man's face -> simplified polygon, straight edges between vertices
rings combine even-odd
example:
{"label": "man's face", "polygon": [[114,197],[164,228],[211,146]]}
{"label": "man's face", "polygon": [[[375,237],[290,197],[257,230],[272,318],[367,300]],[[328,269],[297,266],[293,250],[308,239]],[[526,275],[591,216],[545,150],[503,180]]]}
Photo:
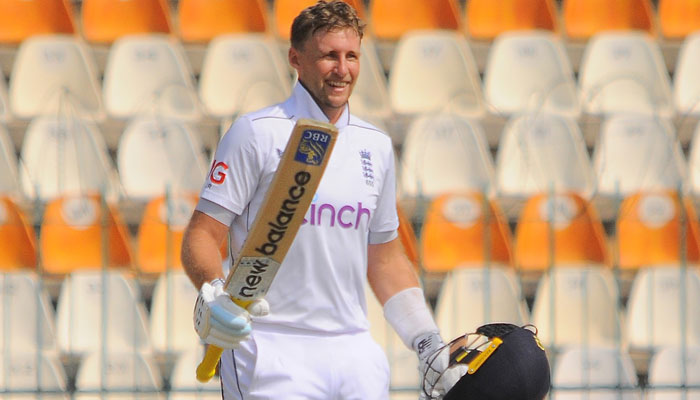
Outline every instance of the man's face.
{"label": "man's face", "polygon": [[303,45],[301,49],[290,48],[289,55],[289,63],[297,70],[299,79],[304,85],[331,122],[336,122],[342,113],[343,109],[351,94],[359,74],[361,41],[357,33],[352,28],[333,30],[321,30],[312,35]]}

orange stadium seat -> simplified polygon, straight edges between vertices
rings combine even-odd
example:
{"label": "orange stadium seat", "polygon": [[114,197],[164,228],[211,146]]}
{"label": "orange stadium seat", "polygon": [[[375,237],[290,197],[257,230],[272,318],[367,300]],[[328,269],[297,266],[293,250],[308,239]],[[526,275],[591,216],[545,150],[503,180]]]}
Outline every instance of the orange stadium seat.
{"label": "orange stadium seat", "polygon": [[60,33],[75,33],[75,29],[71,0],[1,0],[0,5],[0,42],[10,44],[18,44],[30,36],[37,34]]}
{"label": "orange stadium seat", "polygon": [[617,240],[619,259],[619,267],[623,269],[634,269],[645,266],[664,265],[676,265],[680,262],[697,263],[700,259],[700,247],[697,217],[689,198],[683,198],[683,209],[680,208],[681,201],[677,192],[673,191],[662,191],[660,192],[639,192],[625,198],[621,204],[617,220]]}
{"label": "orange stadium seat", "polygon": [[103,205],[98,195],[88,195],[86,196],[63,196],[50,201],[46,206],[41,227],[40,248],[42,255],[43,271],[49,274],[64,275],[76,270],[87,269],[99,269],[103,267],[128,267],[131,263],[131,255],[126,228],[116,208],[109,205],[103,212]]}
{"label": "orange stadium seat", "polygon": [[179,28],[180,38],[185,42],[208,42],[215,37],[222,34],[231,33],[266,32],[268,23],[267,18],[267,6],[263,0],[181,0],[178,6]]}
{"label": "orange stadium seat", "polygon": [[457,194],[444,194],[437,197],[432,201],[427,212],[421,235],[421,250],[423,265],[426,271],[435,272],[443,272],[462,267],[483,267],[490,263],[505,265],[511,265],[511,234],[504,217],[497,204],[485,198],[482,194],[474,192],[464,192]]}
{"label": "orange stadium seat", "polygon": [[[318,0],[274,0],[273,12],[275,24],[275,33],[280,39],[289,40],[291,27],[293,21],[300,11],[310,6],[315,4]],[[347,3],[354,7],[357,11],[360,18],[365,20],[366,12],[362,0],[343,0]]]}
{"label": "orange stadium seat", "polygon": [[454,0],[372,0],[370,8],[371,22],[370,26],[372,32],[377,39],[390,40],[397,40],[405,33],[411,30],[426,29],[438,29],[459,30],[461,18],[458,3]]}
{"label": "orange stadium seat", "polygon": [[554,195],[551,199],[549,194],[540,194],[530,197],[521,212],[515,233],[514,255],[516,266],[522,270],[542,271],[553,265],[598,264],[608,264],[608,260],[604,228],[596,211],[587,200],[576,194],[566,193]]}
{"label": "orange stadium seat", "polygon": [[473,39],[491,40],[500,34],[508,31],[521,30],[540,30],[557,31],[557,12],[554,0],[503,0],[499,1],[485,0],[468,0],[467,5],[465,25],[467,33]]}
{"label": "orange stadium seat", "polygon": [[597,33],[607,30],[638,30],[654,33],[653,14],[651,0],[565,0],[563,6],[563,14],[564,28],[568,38],[585,40]]}
{"label": "orange stadium seat", "polygon": [[172,32],[169,7],[165,0],[82,0],[82,17],[83,35],[87,41],[95,43],[111,43],[121,36],[142,33],[168,33]]}
{"label": "orange stadium seat", "polygon": [[663,37],[671,39],[682,39],[694,32],[700,30],[700,1],[694,0],[659,0],[658,5],[659,28]]}
{"label": "orange stadium seat", "polygon": [[8,197],[0,197],[0,270],[6,271],[22,268],[35,268],[36,264],[36,243],[34,230],[27,217],[21,209]]}

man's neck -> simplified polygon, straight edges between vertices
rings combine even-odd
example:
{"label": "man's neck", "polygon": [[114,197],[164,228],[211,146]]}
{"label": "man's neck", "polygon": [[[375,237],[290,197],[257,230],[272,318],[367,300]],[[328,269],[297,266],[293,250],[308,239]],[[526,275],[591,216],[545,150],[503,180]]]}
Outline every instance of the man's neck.
{"label": "man's neck", "polygon": [[335,108],[331,110],[327,110],[322,106],[320,102],[308,88],[300,79],[299,83],[303,87],[326,117],[327,117],[330,123],[334,124],[338,121],[344,110],[345,106],[339,108]]}

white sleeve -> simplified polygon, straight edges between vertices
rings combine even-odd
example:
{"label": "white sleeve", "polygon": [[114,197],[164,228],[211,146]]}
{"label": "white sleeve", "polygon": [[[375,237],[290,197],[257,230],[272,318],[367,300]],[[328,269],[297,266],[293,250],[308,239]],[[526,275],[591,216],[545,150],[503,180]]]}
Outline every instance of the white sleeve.
{"label": "white sleeve", "polygon": [[217,148],[214,159],[201,191],[200,197],[227,209],[236,214],[241,214],[254,194],[261,176],[264,162],[271,146],[265,142],[265,135],[256,135],[249,119],[242,116],[233,124],[221,140]]}

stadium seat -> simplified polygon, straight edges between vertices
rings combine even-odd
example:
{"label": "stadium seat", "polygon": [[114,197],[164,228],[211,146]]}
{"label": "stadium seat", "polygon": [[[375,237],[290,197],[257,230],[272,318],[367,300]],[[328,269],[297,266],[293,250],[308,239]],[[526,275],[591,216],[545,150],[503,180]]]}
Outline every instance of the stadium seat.
{"label": "stadium seat", "polygon": [[500,138],[496,161],[496,185],[499,198],[513,198],[522,201],[539,193],[560,192],[574,192],[587,199],[595,192],[595,179],[585,143],[578,126],[574,120],[560,115],[541,113],[514,115],[507,123]]}
{"label": "stadium seat", "polygon": [[173,117],[195,122],[202,117],[194,85],[194,79],[180,43],[175,38],[158,34],[122,36],[114,42],[109,51],[103,81],[103,95],[105,108],[109,115],[118,119],[126,119],[145,114]]}
{"label": "stadium seat", "polygon": [[79,270],[99,270],[103,268],[123,268],[130,267],[132,258],[126,228],[116,207],[101,201],[98,195],[73,196],[59,197],[47,203],[41,223],[40,244],[40,251],[42,255],[42,269],[44,273],[61,276]]}
{"label": "stadium seat", "polygon": [[208,42],[220,35],[233,33],[266,32],[268,27],[268,17],[267,2],[260,0],[181,0],[178,4],[179,35],[181,40],[187,43]]}
{"label": "stadium seat", "polygon": [[614,1],[602,0],[564,0],[562,7],[564,29],[568,39],[585,40],[600,32],[614,30],[630,30],[643,31],[651,34],[655,33],[654,24],[654,11],[650,0],[618,0]]}
{"label": "stadium seat", "polygon": [[[560,114],[574,118],[578,117],[579,109],[576,84],[564,45],[553,33],[542,31],[513,31],[498,35],[491,46],[484,72],[484,97],[493,114],[502,115],[510,115],[523,112],[543,112]],[[515,64],[519,68],[512,68]]]}
{"label": "stadium seat", "polygon": [[[171,391],[168,398],[171,400],[219,400],[222,398],[221,391],[221,385],[218,375],[213,377],[208,383],[200,383],[193,372],[197,365],[201,362],[204,355],[203,346],[199,345],[196,349],[189,350],[182,353],[175,362],[172,373],[169,380]],[[188,329],[191,322],[188,318]],[[195,301],[194,297],[191,301]]]}
{"label": "stadium seat", "polygon": [[28,270],[36,268],[37,262],[36,235],[30,220],[23,210],[9,197],[0,195],[0,271]]}
{"label": "stadium seat", "polygon": [[83,36],[88,42],[102,44],[111,44],[123,36],[136,34],[153,33],[168,33],[172,31],[170,19],[170,11],[168,3],[164,0],[82,0],[81,15]]}
{"label": "stadium seat", "polygon": [[37,398],[49,400],[67,400],[71,398],[68,389],[68,379],[63,366],[57,354],[27,352],[25,353],[4,353],[4,357],[0,363],[0,390],[4,391],[3,398],[9,400],[25,400],[31,398]]}
{"label": "stadium seat", "polygon": [[145,116],[130,120],[120,138],[117,149],[117,166],[125,194],[129,199],[144,202],[166,193],[191,192],[199,192],[207,172],[207,162],[199,135],[191,126],[177,119]]}
{"label": "stadium seat", "polygon": [[370,4],[370,11],[371,19],[370,30],[373,37],[379,40],[395,41],[414,30],[445,30],[460,31],[461,15],[457,1],[453,0],[373,0]]}
{"label": "stadium seat", "polygon": [[658,0],[658,13],[660,33],[664,38],[672,40],[681,40],[700,29],[700,3],[694,0]]}
{"label": "stadium seat", "polygon": [[[278,38],[284,41],[289,41],[291,34],[291,28],[294,18],[304,9],[315,4],[316,0],[273,0],[273,16],[275,23],[275,27],[274,32]],[[352,6],[357,11],[360,18],[365,20],[366,14],[363,0],[343,0]]]}
{"label": "stadium seat", "polygon": [[74,398],[78,400],[119,400],[128,399],[151,400],[164,400],[166,396],[162,389],[162,378],[158,366],[150,356],[136,352],[96,352],[89,355],[82,361],[76,377]]}
{"label": "stadium seat", "polygon": [[673,98],[675,110],[681,117],[691,116],[696,117],[700,114],[700,79],[696,73],[700,67],[700,31],[686,36],[680,47],[679,52],[676,58],[675,68],[673,76]]}
{"label": "stadium seat", "polygon": [[17,52],[9,82],[9,104],[13,115],[18,118],[29,119],[42,115],[57,115],[73,117],[77,116],[98,120],[105,116],[101,100],[101,91],[98,81],[95,62],[89,49],[76,35],[42,35],[29,38],[22,42]]}
{"label": "stadium seat", "polygon": [[435,311],[436,322],[443,337],[452,338],[468,333],[475,332],[477,328],[487,323],[498,322],[507,322],[521,326],[529,322],[529,313],[523,299],[518,279],[514,271],[510,268],[494,267],[490,268],[461,268],[452,270],[445,278],[437,300]]}
{"label": "stadium seat", "polygon": [[531,321],[539,330],[538,336],[545,347],[560,349],[570,346],[607,347],[614,348],[623,345],[624,335],[622,331],[622,314],[618,308],[619,296],[615,279],[611,270],[600,264],[559,266],[546,272],[540,279],[535,295]]}
{"label": "stadium seat", "polygon": [[612,348],[582,347],[571,347],[566,349],[553,360],[552,383],[553,387],[548,398],[556,400],[643,400],[642,395],[634,365],[630,356],[626,351]]}
{"label": "stadium seat", "polygon": [[285,100],[291,90],[291,81],[286,64],[274,42],[262,34],[230,34],[218,36],[210,42],[206,51],[199,80],[199,96],[205,109],[209,114],[218,118],[232,117],[268,106]]}
{"label": "stadium seat", "polygon": [[640,269],[634,279],[627,304],[626,331],[627,338],[631,349],[653,352],[663,347],[671,345],[678,346],[700,346],[700,310],[697,306],[700,302],[700,275],[695,265],[687,267],[676,265]]}
{"label": "stadium seat", "polygon": [[605,231],[596,211],[587,200],[574,193],[540,194],[533,196],[527,200],[519,216],[514,237],[514,257],[517,268],[526,271],[543,271],[552,266],[601,264],[608,265],[608,258]]}
{"label": "stadium seat", "polygon": [[689,193],[696,197],[700,196],[700,124],[697,124],[694,131],[690,146],[687,163],[688,176],[687,187]]}
{"label": "stadium seat", "polygon": [[396,46],[388,83],[389,89],[389,96],[393,110],[399,114],[414,115],[420,113],[452,112],[470,117],[481,117],[485,110],[483,96],[477,67],[466,39],[455,31],[423,30],[425,31],[413,31],[402,36]]}
{"label": "stadium seat", "polygon": [[367,316],[370,326],[370,333],[372,337],[384,351],[388,359],[390,371],[390,390],[392,393],[391,400],[399,399],[394,392],[398,390],[402,393],[406,393],[407,399],[415,399],[418,395],[420,380],[418,365],[418,359],[415,352],[404,344],[398,335],[384,317],[383,308],[367,284],[365,288],[365,293]]}
{"label": "stadium seat", "polygon": [[0,308],[0,346],[4,355],[17,354],[32,354],[43,353],[57,355],[57,347],[54,310],[48,293],[38,275],[32,271],[15,271],[0,273],[0,292],[2,296],[2,308]]}
{"label": "stadium seat", "polygon": [[673,264],[684,262],[693,263],[700,263],[700,232],[695,211],[689,198],[680,199],[678,193],[673,191],[638,192],[625,198],[620,207],[617,219],[615,240],[617,245],[617,265],[624,269],[635,269],[646,266]]}
{"label": "stadium seat", "polygon": [[621,114],[607,117],[603,122],[593,153],[593,167],[597,182],[597,195],[620,198],[642,191],[667,190],[681,190],[685,184],[686,164],[680,144],[676,138],[672,124],[666,120],[647,115],[629,114]]}
{"label": "stadium seat", "polygon": [[6,196],[11,197],[16,200],[22,200],[23,196],[19,180],[18,163],[14,144],[6,128],[0,122],[0,196]]}
{"label": "stadium seat", "polygon": [[[697,400],[700,396],[700,360],[700,346],[675,346],[669,345],[662,348],[651,357],[648,375],[649,379],[647,391],[649,400]],[[688,386],[695,386],[695,388],[688,388]]]}
{"label": "stadium seat", "polygon": [[490,194],[494,180],[493,164],[480,123],[454,114],[437,114],[418,117],[411,123],[402,148],[400,164],[400,200],[423,199],[427,200],[444,193],[463,191],[474,191]]}
{"label": "stadium seat", "polygon": [[[592,37],[587,43],[581,61],[579,73],[579,92],[582,112],[594,115],[601,115],[625,112],[641,112],[668,117],[674,114],[669,74],[658,43],[649,35],[639,32],[603,32]],[[616,5],[617,2],[605,2]]]}
{"label": "stadium seat", "polygon": [[[159,275],[154,287],[151,299],[150,318],[149,323],[152,347],[155,352],[164,354],[173,353],[181,354],[203,349],[201,340],[192,327],[192,316],[187,313],[181,312],[182,310],[192,308],[198,295],[198,291],[182,269],[178,270],[168,270]],[[194,379],[192,371],[194,363],[190,367],[190,376]]]}
{"label": "stadium seat", "polygon": [[18,45],[32,35],[54,33],[66,33],[71,34],[75,33],[72,4],[71,0],[2,0],[0,4],[0,43],[12,45]]}
{"label": "stadium seat", "polygon": [[111,201],[117,200],[120,190],[117,175],[103,138],[95,123],[73,117],[39,116],[30,122],[23,139],[21,150],[21,165],[19,176],[23,191],[27,198],[45,202],[62,195],[95,192],[103,194]]}
{"label": "stadium seat", "polygon": [[469,0],[466,4],[466,17],[465,24],[467,32],[471,39],[484,40],[492,40],[504,32],[523,30],[544,30],[556,32],[558,28],[557,6],[554,0],[510,0],[502,1],[480,0]]}
{"label": "stadium seat", "polygon": [[512,266],[511,233],[500,207],[493,201],[476,192],[456,192],[435,197],[429,205],[420,236],[420,251],[423,268],[429,272],[445,272],[460,268],[484,268],[492,265]]}
{"label": "stadium seat", "polygon": [[371,38],[365,37],[362,41],[360,64],[360,73],[349,101],[350,107],[352,113],[373,123],[376,121],[384,121],[390,119],[392,111],[388,91],[387,81],[380,61],[378,57],[378,52]]}
{"label": "stadium seat", "polygon": [[158,275],[170,270],[182,270],[180,255],[183,233],[197,202],[197,192],[186,194],[177,194],[170,192],[163,196],[155,197],[147,204],[140,222],[137,238],[136,265],[140,274],[148,275]]}
{"label": "stadium seat", "polygon": [[109,270],[102,270],[73,272],[64,279],[58,298],[56,322],[58,346],[62,353],[83,356],[105,352],[119,352],[132,357],[137,353],[151,350],[145,307],[136,280],[122,271]]}

